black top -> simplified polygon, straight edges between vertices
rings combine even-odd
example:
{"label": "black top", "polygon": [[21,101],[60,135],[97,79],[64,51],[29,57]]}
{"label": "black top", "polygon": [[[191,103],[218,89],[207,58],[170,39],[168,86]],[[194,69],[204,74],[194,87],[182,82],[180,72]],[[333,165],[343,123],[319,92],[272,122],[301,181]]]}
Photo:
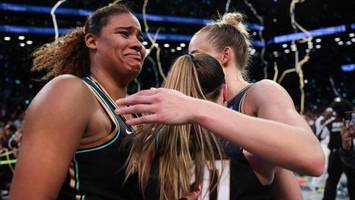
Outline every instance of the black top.
{"label": "black top", "polygon": [[[225,156],[223,162],[219,161],[216,161],[217,172],[210,172],[205,169],[204,176],[204,181],[200,187],[202,189],[201,193],[202,197],[201,199],[218,200],[271,200],[272,196],[271,185],[263,186],[259,181],[252,169],[248,161],[244,155],[242,149],[238,146],[227,141],[221,140],[221,143],[223,147]],[[158,165],[159,161],[157,157],[152,163],[152,169],[147,187],[145,193],[146,199],[153,200],[159,199],[159,189],[156,187],[158,183]],[[228,107],[239,112],[240,112],[244,97],[247,91],[251,85],[249,85],[238,94],[229,102]],[[212,188],[212,191],[209,191],[209,186],[214,185],[213,181],[217,181],[217,175],[219,178],[217,189]],[[193,183],[191,188],[194,188]]]}
{"label": "black top", "polygon": [[[231,143],[227,143],[224,148],[225,152],[230,161],[230,200],[268,200],[272,199],[272,194],[271,185],[267,185],[265,186],[261,184],[243,153],[243,149],[236,145]],[[239,92],[228,104],[228,108],[232,109],[238,112],[241,112],[242,107],[245,96],[248,90],[252,85],[248,85]]]}
{"label": "black top", "polygon": [[328,148],[331,150],[338,150],[341,146],[341,135],[340,135],[343,124],[342,119],[341,119],[338,117],[336,118],[326,126],[329,131],[329,139]]}
{"label": "black top", "polygon": [[124,184],[125,174],[125,170],[124,166],[128,153],[128,146],[124,145],[125,138],[132,132],[131,128],[125,122],[124,118],[114,113],[115,105],[111,98],[107,95],[102,87],[94,80],[90,77],[86,77],[82,79],[88,86],[109,116],[112,122],[114,130],[104,138],[89,144],[80,144],[79,148],[74,155],[64,183],[57,199],[64,200],[122,200],[141,199],[136,177],[130,177]]}

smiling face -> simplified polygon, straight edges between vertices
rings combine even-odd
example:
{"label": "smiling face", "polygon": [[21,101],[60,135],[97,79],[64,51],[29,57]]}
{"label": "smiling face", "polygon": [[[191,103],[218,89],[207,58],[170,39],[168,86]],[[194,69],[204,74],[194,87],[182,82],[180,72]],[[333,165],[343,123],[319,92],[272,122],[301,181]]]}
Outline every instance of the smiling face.
{"label": "smiling face", "polygon": [[141,31],[141,27],[136,17],[129,13],[122,13],[109,17],[107,24],[103,26],[98,36],[95,36],[95,44],[93,49],[95,54],[94,58],[99,65],[105,67],[110,72],[122,76],[137,76],[141,70],[144,61],[145,53],[145,49],[142,43],[143,37]]}

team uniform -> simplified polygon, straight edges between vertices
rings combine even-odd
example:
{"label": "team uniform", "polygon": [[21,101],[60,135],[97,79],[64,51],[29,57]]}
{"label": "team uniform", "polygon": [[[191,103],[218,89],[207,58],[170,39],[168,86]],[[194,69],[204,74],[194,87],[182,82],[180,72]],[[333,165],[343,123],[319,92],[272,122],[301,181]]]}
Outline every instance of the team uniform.
{"label": "team uniform", "polygon": [[[271,185],[264,186],[260,182],[252,169],[243,153],[243,149],[238,146],[227,141],[221,140],[221,143],[224,150],[224,161],[217,160],[215,164],[217,170],[216,172],[212,172],[205,168],[203,182],[201,186],[201,194],[198,200],[268,200],[272,199]],[[145,196],[150,200],[159,199],[159,189],[155,186],[159,183],[157,182],[158,176],[157,177],[158,169],[158,159],[152,161],[152,170],[149,179],[149,183],[146,189]],[[229,108],[239,112],[241,111],[241,107],[246,93],[250,86],[245,88],[230,101],[228,105]],[[192,175],[192,191],[194,188],[194,178]],[[219,185],[214,189],[210,190],[215,183]],[[220,182],[217,182],[218,178]]]}
{"label": "team uniform", "polygon": [[137,182],[137,177],[132,176],[125,183],[125,164],[129,150],[125,138],[132,134],[132,129],[125,122],[124,118],[114,113],[115,107],[114,103],[100,85],[92,77],[84,77],[83,80],[93,93],[110,118],[113,125],[113,129],[111,133],[98,141],[86,144],[81,143],[78,150],[75,152],[68,171],[67,176],[58,196],[58,200],[122,200],[141,199]]}
{"label": "team uniform", "polygon": [[[243,153],[243,149],[237,145],[227,142],[224,146],[224,151],[230,163],[230,187],[229,191],[230,195],[230,200],[267,200],[272,199],[272,190],[271,185],[262,185],[257,177]],[[227,107],[238,112],[242,112],[242,107],[244,99],[248,90],[252,85],[249,85],[244,88],[233,98],[229,101]],[[220,180],[223,181],[223,179]]]}

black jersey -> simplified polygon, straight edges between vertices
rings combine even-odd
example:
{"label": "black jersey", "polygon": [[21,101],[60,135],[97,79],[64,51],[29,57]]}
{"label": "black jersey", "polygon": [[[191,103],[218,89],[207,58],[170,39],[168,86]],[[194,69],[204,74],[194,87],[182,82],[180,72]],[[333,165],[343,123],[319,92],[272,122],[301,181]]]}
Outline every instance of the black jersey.
{"label": "black jersey", "polygon": [[[271,185],[263,186],[253,171],[248,161],[243,153],[243,149],[236,145],[229,142],[224,143],[224,151],[227,157],[227,162],[222,171],[229,170],[230,172],[229,178],[226,174],[224,179],[223,173],[220,180],[222,185],[223,184],[227,186],[220,187],[219,193],[224,193],[225,198],[214,198],[217,199],[227,199],[228,196],[225,195],[229,195],[229,199],[234,200],[267,200],[272,199],[272,194]],[[242,107],[245,96],[248,89],[253,85],[249,85],[240,91],[228,104],[228,108],[232,109],[238,112],[241,112]],[[224,173],[228,174],[228,171]],[[224,183],[225,180],[228,183]],[[224,191],[222,189],[223,187]]]}
{"label": "black jersey", "polygon": [[79,148],[74,155],[64,183],[60,191],[58,199],[63,200],[122,200],[141,199],[137,182],[136,177],[130,177],[125,183],[125,170],[124,166],[128,153],[128,147],[123,143],[126,137],[132,133],[131,127],[125,124],[124,118],[114,113],[115,105],[111,98],[107,95],[102,87],[91,77],[85,77],[83,80],[94,94],[110,118],[112,122],[114,129],[111,133],[98,141],[88,144],[80,144]]}
{"label": "black jersey", "polygon": [[[268,200],[272,199],[271,185],[266,186],[262,185],[253,171],[248,161],[244,155],[240,147],[227,141],[220,140],[225,154],[223,161],[216,161],[215,165],[217,169],[217,172],[212,172],[205,168],[203,182],[201,186],[201,196],[198,200]],[[156,187],[158,183],[158,160],[156,157],[152,164],[152,169],[148,186],[147,186],[145,194],[147,199],[152,200],[159,199],[159,188]],[[239,112],[241,108],[246,92],[250,86],[247,86],[229,102],[228,107]],[[193,183],[194,181],[193,175],[191,179],[192,184],[191,188],[195,188]],[[209,187],[214,185],[219,180],[217,187]]]}

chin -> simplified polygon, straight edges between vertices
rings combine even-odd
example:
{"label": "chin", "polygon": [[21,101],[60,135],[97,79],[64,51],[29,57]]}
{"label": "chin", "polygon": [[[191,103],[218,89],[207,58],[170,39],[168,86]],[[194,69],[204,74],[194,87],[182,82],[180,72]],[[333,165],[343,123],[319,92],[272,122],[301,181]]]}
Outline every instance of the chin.
{"label": "chin", "polygon": [[139,74],[141,72],[142,68],[142,66],[140,65],[133,65],[135,66],[131,66],[131,70],[134,74],[135,73]]}

